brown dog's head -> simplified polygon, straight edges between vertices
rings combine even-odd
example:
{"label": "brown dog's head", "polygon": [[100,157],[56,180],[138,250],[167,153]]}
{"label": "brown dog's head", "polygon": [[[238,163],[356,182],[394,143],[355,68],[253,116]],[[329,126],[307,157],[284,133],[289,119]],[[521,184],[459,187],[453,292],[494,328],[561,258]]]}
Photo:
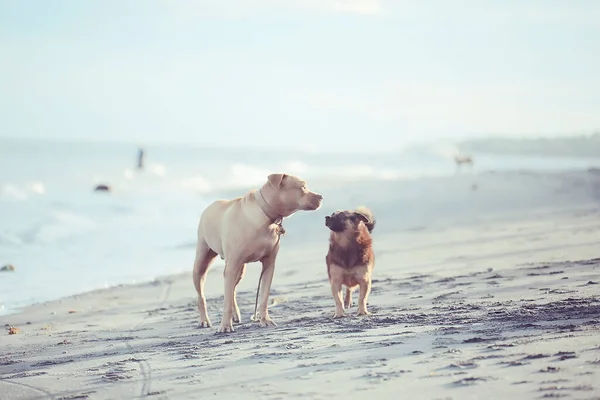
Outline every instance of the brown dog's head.
{"label": "brown dog's head", "polygon": [[346,231],[356,231],[360,224],[364,224],[370,233],[371,233],[375,226],[375,222],[376,222],[372,213],[367,207],[360,207],[355,210],[349,210],[337,211],[328,216],[325,217],[325,225],[332,231],[338,233]]}
{"label": "brown dog's head", "polygon": [[313,211],[319,209],[322,203],[323,196],[308,189],[305,181],[295,176],[281,173],[268,175],[268,182],[262,188],[263,194],[270,207],[282,217],[286,217],[299,210],[308,211]]}

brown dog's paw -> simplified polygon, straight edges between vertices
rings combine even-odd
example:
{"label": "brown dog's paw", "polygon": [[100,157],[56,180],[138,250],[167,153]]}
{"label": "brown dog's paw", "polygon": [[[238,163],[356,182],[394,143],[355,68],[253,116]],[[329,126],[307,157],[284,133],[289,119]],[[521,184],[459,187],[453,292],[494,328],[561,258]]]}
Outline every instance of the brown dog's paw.
{"label": "brown dog's paw", "polygon": [[372,314],[369,311],[365,310],[359,310],[357,314],[359,316],[369,316]]}
{"label": "brown dog's paw", "polygon": [[346,314],[342,311],[343,312],[338,312],[336,311],[333,316],[333,318],[341,318],[346,317]]}

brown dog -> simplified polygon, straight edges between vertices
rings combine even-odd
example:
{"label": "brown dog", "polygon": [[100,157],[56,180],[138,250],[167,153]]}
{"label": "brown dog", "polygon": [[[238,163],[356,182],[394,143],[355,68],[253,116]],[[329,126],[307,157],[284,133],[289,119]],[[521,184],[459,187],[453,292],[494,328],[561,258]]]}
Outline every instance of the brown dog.
{"label": "brown dog", "polygon": [[218,255],[225,260],[223,316],[218,332],[233,332],[233,322],[240,322],[241,317],[236,298],[236,288],[244,275],[246,264],[258,261],[262,262],[262,272],[260,280],[262,290],[260,299],[259,320],[261,326],[276,326],[268,314],[268,302],[282,230],[282,220],[298,211],[312,211],[320,208],[323,197],[319,194],[308,190],[305,181],[296,176],[280,173],[269,174],[266,182],[257,190],[252,190],[245,195],[234,199],[215,201],[204,210],[199,220],[196,253],[193,274],[193,280],[198,296],[198,305],[201,327],[211,327],[207,311],[204,289],[207,272],[214,258]]}
{"label": "brown dog", "polygon": [[[329,279],[335,303],[335,310],[334,319],[345,316],[344,309],[348,309],[352,304],[352,291],[359,286],[358,315],[369,315],[367,308],[367,301],[371,288],[371,278],[375,259],[372,247],[372,240],[370,235],[375,225],[375,220],[371,211],[365,207],[360,207],[353,211],[349,210],[339,211],[325,217],[325,224],[330,230],[330,245],[326,260]],[[344,302],[342,305],[342,284],[346,289]]]}

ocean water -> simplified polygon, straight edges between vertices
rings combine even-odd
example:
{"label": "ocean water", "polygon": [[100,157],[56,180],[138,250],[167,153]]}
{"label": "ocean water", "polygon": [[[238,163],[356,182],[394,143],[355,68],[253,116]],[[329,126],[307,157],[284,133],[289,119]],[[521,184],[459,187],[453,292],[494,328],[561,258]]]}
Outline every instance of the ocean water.
{"label": "ocean water", "polygon": [[[211,149],[186,145],[147,146],[144,170],[136,170],[136,144],[112,143],[72,143],[53,141],[16,140],[0,139],[0,265],[13,264],[17,272],[0,273],[0,315],[11,313],[30,304],[115,285],[146,281],[167,274],[191,271],[198,219],[203,208],[215,199],[234,197],[262,184],[270,172],[286,172],[299,175],[308,181],[309,187],[325,196],[322,210],[301,217],[296,215],[290,218],[286,247],[314,240],[324,240],[328,232],[321,226],[323,216],[338,208],[367,204],[382,211],[378,230],[398,229],[423,222],[442,206],[432,201],[436,199],[435,190],[447,196],[449,188],[439,186],[439,179],[463,176],[458,181],[461,188],[468,187],[480,171],[580,169],[595,165],[591,160],[535,157],[509,157],[477,155],[475,167],[458,174],[451,157],[455,150],[451,145],[434,145],[378,154],[333,154],[285,150]],[[384,211],[387,205],[400,204],[415,211],[403,215]],[[114,190],[110,193],[95,193],[92,188],[99,183],[109,184]],[[430,208],[423,208],[427,198]],[[502,198],[496,196],[501,207]]]}

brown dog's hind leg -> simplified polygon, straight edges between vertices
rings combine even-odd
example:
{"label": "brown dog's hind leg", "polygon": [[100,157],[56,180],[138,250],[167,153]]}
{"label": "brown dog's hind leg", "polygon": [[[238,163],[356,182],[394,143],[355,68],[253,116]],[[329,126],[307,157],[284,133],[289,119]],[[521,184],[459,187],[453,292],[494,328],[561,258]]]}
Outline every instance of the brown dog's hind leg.
{"label": "brown dog's hind leg", "polygon": [[367,278],[359,280],[359,288],[358,311],[358,315],[370,315],[367,309],[367,302],[371,289],[371,282],[370,278]]}
{"label": "brown dog's hind leg", "polygon": [[217,254],[212,250],[211,250],[203,239],[199,239],[197,246],[193,272],[193,281],[198,297],[197,303],[200,316],[200,327],[210,327],[211,323],[207,313],[206,300],[204,294],[204,285],[207,272],[212,262]]}
{"label": "brown dog's hind leg", "polygon": [[344,300],[344,309],[348,309],[353,305],[352,298],[352,290],[351,292],[350,288],[346,287],[345,295]]}
{"label": "brown dog's hind leg", "polygon": [[243,264],[235,284],[233,298],[233,309],[232,307],[233,321],[235,323],[240,323],[241,321],[241,315],[237,302],[237,298],[236,289],[238,285],[243,277],[245,273],[246,268],[246,264]]}

